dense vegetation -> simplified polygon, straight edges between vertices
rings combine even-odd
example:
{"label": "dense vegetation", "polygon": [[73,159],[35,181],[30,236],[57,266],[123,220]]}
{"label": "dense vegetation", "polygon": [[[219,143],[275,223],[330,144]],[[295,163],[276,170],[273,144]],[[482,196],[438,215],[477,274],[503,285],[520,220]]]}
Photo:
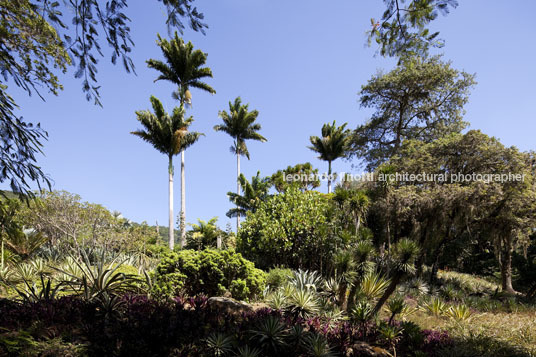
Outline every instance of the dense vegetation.
{"label": "dense vegetation", "polygon": [[[397,57],[398,63],[392,71],[376,73],[359,91],[359,104],[373,112],[367,122],[352,129],[346,124],[327,123],[305,144],[327,163],[327,194],[317,191],[322,181],[311,163],[296,164],[264,176],[259,172],[249,180],[240,171],[240,156],[250,157],[246,140],[267,141],[260,133],[259,113],[237,98],[218,114],[223,122],[213,128],[233,138],[231,150],[237,161],[237,188],[227,195],[234,206],[226,216],[236,218],[237,232],[218,227],[217,218],[198,222],[186,230],[185,151],[204,134],[190,130],[195,118],[188,116],[193,88],[214,94],[215,90],[203,80],[213,77],[206,54],[174,33],[170,40],[157,36],[163,58],[146,61],[160,79],[175,85],[172,95],[179,105],[168,112],[156,97],[151,97],[152,110],[137,110],[134,116],[143,128],[132,132],[167,157],[169,180],[169,223],[167,227],[137,223],[68,192],[48,190],[30,192],[25,179],[49,183],[34,161],[46,133],[12,117],[13,101],[0,84],[0,137],[3,149],[0,159],[0,181],[9,180],[14,193],[4,193],[0,201],[0,356],[496,356],[536,356],[536,232],[536,160],[534,152],[523,152],[477,130],[465,131],[464,111],[475,76],[458,70],[440,56],[430,56],[428,51],[441,43],[425,28],[438,14],[456,6],[456,1],[420,1],[384,0],[387,7],[380,23],[373,21],[369,39],[377,41],[382,55]],[[3,21],[0,26],[7,42],[0,43],[0,70],[30,92],[34,83],[42,83],[55,93],[61,87],[47,60],[61,70],[71,64],[69,54],[79,59],[77,75],[87,74],[83,89],[98,102],[93,51],[100,53],[92,13],[102,14],[98,1],[84,2],[84,16],[75,11],[74,28],[89,26],[88,47],[80,46],[79,36],[72,47],[50,25],[62,22],[56,3],[0,0],[3,15],[19,20],[19,28]],[[112,62],[121,57],[131,71],[129,29],[122,11],[126,1],[106,5],[109,20],[97,19],[112,35],[105,37],[113,49]],[[203,30],[202,15],[187,1],[162,1],[168,8],[168,24],[182,29],[181,17],[187,17],[194,30]],[[362,159],[369,171],[369,179],[353,180],[332,176],[332,161]],[[174,156],[181,156],[181,210],[176,218],[173,203]],[[36,68],[23,69],[18,58],[28,66],[37,57]],[[17,35],[28,30],[30,37],[21,42]],[[29,45],[35,51],[24,55]]]}

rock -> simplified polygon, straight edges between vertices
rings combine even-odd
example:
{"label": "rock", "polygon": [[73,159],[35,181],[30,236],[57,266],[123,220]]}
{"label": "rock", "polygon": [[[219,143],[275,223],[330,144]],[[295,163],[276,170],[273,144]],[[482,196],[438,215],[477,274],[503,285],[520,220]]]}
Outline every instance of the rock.
{"label": "rock", "polygon": [[253,311],[253,307],[249,304],[244,302],[235,300],[231,298],[225,297],[212,297],[207,300],[208,306],[212,309],[217,310],[220,312],[235,314],[239,314],[245,312]]}
{"label": "rock", "polygon": [[382,348],[376,346],[372,346],[367,343],[363,342],[359,342],[354,344],[346,350],[346,356],[349,357],[359,356],[368,357],[391,357],[392,355],[386,350]]}

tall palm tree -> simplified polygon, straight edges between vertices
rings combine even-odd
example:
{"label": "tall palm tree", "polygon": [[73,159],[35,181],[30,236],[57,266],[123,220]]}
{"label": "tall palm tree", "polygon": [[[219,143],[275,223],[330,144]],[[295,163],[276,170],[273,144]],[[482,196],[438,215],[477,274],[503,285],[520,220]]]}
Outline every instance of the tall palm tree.
{"label": "tall palm tree", "polygon": [[[249,161],[250,157],[246,144],[246,140],[255,140],[263,142],[268,140],[258,133],[261,128],[260,124],[255,122],[259,113],[257,110],[248,111],[248,104],[243,105],[240,97],[237,97],[234,102],[229,102],[229,113],[224,110],[219,112],[219,116],[223,119],[223,124],[214,126],[214,130],[224,132],[231,136],[234,140],[233,146],[231,146],[231,152],[237,154],[237,195],[240,196],[240,156],[246,156]],[[240,225],[240,213],[237,211],[237,232]]]}
{"label": "tall palm tree", "polygon": [[143,111],[136,111],[137,118],[144,128],[130,133],[135,135],[150,143],[156,149],[160,152],[168,156],[169,162],[168,166],[169,180],[169,245],[170,249],[174,249],[173,197],[173,157],[195,143],[202,134],[197,132],[188,132],[188,128],[194,120],[190,117],[185,119],[185,112],[183,106],[174,108],[172,115],[166,113],[161,102],[155,96],[150,97],[154,113],[147,110]]}
{"label": "tall palm tree", "polygon": [[[158,36],[157,44],[161,49],[165,61],[150,59],[147,62],[148,67],[157,70],[160,74],[155,81],[163,80],[171,82],[177,86],[177,90],[173,93],[173,97],[179,101],[181,106],[190,105],[192,97],[189,88],[196,88],[213,94],[217,93],[214,89],[203,81],[204,78],[213,78],[212,72],[209,67],[202,67],[206,64],[207,54],[199,50],[195,50],[191,42],[185,43],[183,39],[175,32],[174,37],[169,41]],[[183,248],[186,241],[186,233],[185,172],[184,168],[185,156],[184,150],[181,153],[181,210],[180,217],[181,245]]]}
{"label": "tall palm tree", "polygon": [[332,184],[331,176],[332,172],[331,163],[335,160],[344,156],[349,140],[349,130],[345,128],[348,123],[344,123],[341,127],[337,127],[335,121],[331,124],[324,124],[322,128],[322,137],[312,136],[310,138],[311,146],[308,148],[318,153],[320,159],[328,162],[328,193],[331,193],[331,182]]}
{"label": "tall palm tree", "polygon": [[239,179],[239,183],[243,192],[243,196],[233,192],[228,192],[227,194],[231,202],[235,204],[236,208],[231,209],[225,214],[230,218],[238,216],[238,215],[245,216],[248,211],[255,212],[259,206],[268,196],[268,191],[272,184],[270,178],[266,177],[264,178],[260,177],[260,172],[258,171],[256,176],[252,177],[251,182],[248,181],[243,174],[240,174]]}

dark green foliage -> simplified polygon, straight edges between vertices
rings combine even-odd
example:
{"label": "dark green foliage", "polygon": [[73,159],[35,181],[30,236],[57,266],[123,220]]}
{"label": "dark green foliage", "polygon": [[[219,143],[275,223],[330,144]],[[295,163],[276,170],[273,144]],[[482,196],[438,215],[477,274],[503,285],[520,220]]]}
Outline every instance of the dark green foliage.
{"label": "dark green foliage", "polygon": [[263,271],[256,269],[253,263],[243,258],[241,254],[228,250],[221,250],[207,249],[202,251],[184,250],[167,254],[163,257],[156,269],[154,277],[155,293],[161,295],[173,296],[184,294],[192,296],[202,294],[209,296],[219,296],[229,291],[235,299],[246,300],[260,294],[264,288],[266,275]]}
{"label": "dark green foliage", "polygon": [[[279,170],[271,176],[271,181],[277,191],[282,192],[286,190],[289,186],[294,185],[298,187],[302,190],[310,190],[320,186],[320,182],[318,174],[318,169],[313,169],[312,165],[308,162],[293,166],[289,166],[285,169]],[[294,175],[298,175],[299,179],[294,181]],[[292,178],[292,180],[286,179],[289,174]]]}
{"label": "dark green foliage", "polygon": [[292,275],[292,269],[276,267],[269,270],[267,274],[266,280],[266,284],[269,288],[274,290],[279,288],[286,284],[289,279]]}
{"label": "dark green foliage", "polygon": [[237,250],[262,268],[268,268],[281,265],[296,269],[300,268],[313,270],[322,268],[326,269],[338,238],[332,233],[330,221],[331,209],[329,200],[326,196],[315,191],[301,191],[295,187],[291,187],[284,192],[273,196],[261,204],[257,211],[248,215],[246,220],[240,230],[237,239]]}
{"label": "dark green foliage", "polygon": [[442,62],[440,57],[434,57],[429,59],[413,58],[404,62],[388,73],[380,72],[360,88],[360,102],[362,107],[374,109],[374,113],[368,121],[356,129],[353,134],[349,155],[366,159],[368,169],[374,169],[394,155],[397,155],[404,140],[413,139],[430,142],[453,132],[459,132],[468,124],[463,121],[464,107],[468,100],[469,89],[475,85],[474,75],[453,69],[450,64]]}

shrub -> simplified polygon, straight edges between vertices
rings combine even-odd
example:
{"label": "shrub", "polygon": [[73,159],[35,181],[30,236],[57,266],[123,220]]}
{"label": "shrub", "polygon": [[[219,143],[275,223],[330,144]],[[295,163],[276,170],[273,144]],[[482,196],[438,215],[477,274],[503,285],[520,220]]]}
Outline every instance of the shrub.
{"label": "shrub", "polygon": [[277,267],[269,270],[266,279],[266,285],[270,287],[270,289],[277,289],[282,286],[286,284],[292,274],[292,269],[282,268]]}
{"label": "shrub", "polygon": [[261,293],[265,285],[266,275],[262,270],[256,269],[253,263],[243,258],[241,254],[230,250],[221,250],[207,249],[202,251],[184,250],[165,254],[156,269],[154,276],[154,289],[156,294],[171,296],[186,294],[192,296],[202,294],[213,296],[221,295],[227,291],[236,299],[249,299]]}
{"label": "shrub", "polygon": [[332,253],[335,249],[337,237],[333,232],[330,221],[331,213],[331,208],[328,196],[312,191],[302,192],[294,187],[290,187],[283,193],[276,195],[261,203],[260,207],[253,213],[249,213],[239,232],[237,239],[237,251],[241,252],[246,258],[255,262],[259,267],[266,269],[282,264],[293,269],[319,270],[330,265]]}

